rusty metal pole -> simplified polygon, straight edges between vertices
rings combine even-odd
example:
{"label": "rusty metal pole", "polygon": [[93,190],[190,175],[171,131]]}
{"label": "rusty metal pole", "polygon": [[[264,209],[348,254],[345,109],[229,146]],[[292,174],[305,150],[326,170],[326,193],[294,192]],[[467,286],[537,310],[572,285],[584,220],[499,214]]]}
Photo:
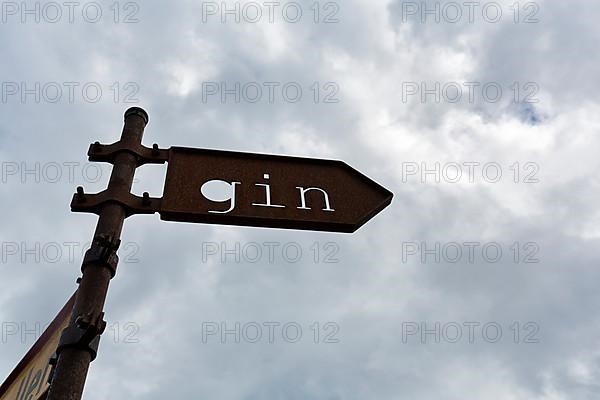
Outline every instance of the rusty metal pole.
{"label": "rusty metal pole", "polygon": [[[118,260],[116,254],[127,210],[121,203],[109,202],[102,205],[91,248],[86,254],[82,266],[82,274],[70,326],[62,333],[47,400],[81,400],[89,365],[96,355],[99,339],[106,325],[103,319],[103,310],[110,280],[114,277]],[[139,162],[135,154],[122,150],[115,155],[114,164],[107,190],[115,194],[129,195],[131,189],[135,172]],[[136,148],[140,146],[145,127],[148,122],[148,115],[143,109],[134,107],[125,112],[121,142],[131,148]],[[83,197],[83,189],[78,187],[78,193]]]}

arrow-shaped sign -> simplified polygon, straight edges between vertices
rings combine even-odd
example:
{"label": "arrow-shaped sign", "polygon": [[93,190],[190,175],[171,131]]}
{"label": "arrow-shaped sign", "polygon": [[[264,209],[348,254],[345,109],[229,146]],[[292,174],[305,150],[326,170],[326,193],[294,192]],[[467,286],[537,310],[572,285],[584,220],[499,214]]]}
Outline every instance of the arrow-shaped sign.
{"label": "arrow-shaped sign", "polygon": [[162,220],[263,227],[341,232],[353,232],[390,204],[393,194],[389,191],[343,162],[339,161],[224,151],[173,147],[169,151],[167,175],[159,212]]}
{"label": "arrow-shaped sign", "polygon": [[[92,144],[88,152],[90,161],[111,162],[113,167],[107,190],[92,195],[86,194],[83,187],[79,187],[71,203],[72,211],[97,213],[99,217],[91,248],[87,251],[82,264],[82,276],[73,312],[78,318],[73,318],[57,349],[58,358],[47,400],[80,399],[87,374],[91,352],[96,353],[99,334],[93,338],[87,333],[100,333],[106,291],[110,280],[115,274],[118,261],[117,252],[124,221],[130,215],[160,213],[162,220],[340,232],[353,232],[391,203],[392,193],[341,161],[337,161],[176,147],[161,150],[156,143],[150,149],[141,144],[144,130],[148,122],[148,114],[142,109],[135,107],[126,111],[124,128],[120,140],[110,145]],[[147,163],[160,164],[168,162],[167,174],[162,198],[152,198],[146,191],[141,198],[130,192],[136,168]],[[90,310],[94,310],[96,325],[89,325],[83,337],[72,336],[83,328],[76,321],[89,321]],[[36,388],[35,382],[24,384],[27,393]],[[98,273],[103,268],[109,272]]]}

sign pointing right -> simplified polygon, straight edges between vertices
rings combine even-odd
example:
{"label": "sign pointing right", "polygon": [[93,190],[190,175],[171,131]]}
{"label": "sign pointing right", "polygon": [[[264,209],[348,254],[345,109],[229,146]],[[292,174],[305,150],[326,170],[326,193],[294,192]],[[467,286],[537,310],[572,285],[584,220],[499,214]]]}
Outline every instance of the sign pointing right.
{"label": "sign pointing right", "polygon": [[[115,275],[118,262],[117,251],[125,218],[137,214],[152,214],[159,211],[162,220],[352,233],[392,202],[392,193],[342,162],[338,161],[177,147],[161,150],[156,143],[150,148],[141,145],[144,130],[148,122],[148,114],[141,108],[135,107],[125,111],[125,124],[119,141],[105,146],[96,141],[88,151],[90,161],[110,162],[113,166],[107,190],[94,194],[86,194],[83,187],[79,187],[71,203],[72,211],[95,213],[99,216],[91,247],[86,253],[81,267],[82,275],[69,322],[56,348],[56,366],[47,396],[48,400],[81,399],[89,365],[97,353],[100,336],[106,326],[103,309],[109,282]],[[162,198],[151,198],[147,191],[140,197],[130,193],[137,167],[146,164],[159,164],[169,162]],[[41,381],[25,379],[16,393],[18,398],[23,392],[28,400],[32,391],[42,392]],[[38,370],[35,376],[41,378],[46,373]],[[13,388],[14,378],[4,388]]]}
{"label": "sign pointing right", "polygon": [[326,231],[352,233],[391,203],[392,193],[343,162],[339,161],[189,148],[173,147],[169,150],[167,174],[163,196],[159,209],[161,219],[171,221]]}

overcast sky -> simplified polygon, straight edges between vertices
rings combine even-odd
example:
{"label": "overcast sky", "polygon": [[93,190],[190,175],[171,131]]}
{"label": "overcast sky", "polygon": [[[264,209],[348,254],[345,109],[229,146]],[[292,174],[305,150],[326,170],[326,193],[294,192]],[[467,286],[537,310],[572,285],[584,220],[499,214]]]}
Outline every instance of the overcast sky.
{"label": "overcast sky", "polygon": [[[88,143],[117,141],[127,107],[142,106],[150,116],[143,143],[236,150],[343,160],[395,193],[392,205],[352,235],[162,222],[158,216],[134,216],[125,222],[118,274],[111,283],[106,308],[107,329],[83,393],[85,399],[250,399],[589,400],[600,398],[599,239],[600,106],[598,45],[600,4],[592,1],[505,1],[476,3],[377,1],[242,3],[227,2],[228,14],[220,2],[146,0],[142,2],[83,2],[70,8],[61,2],[27,14],[20,3],[2,2],[1,49],[0,157],[2,170],[0,189],[2,260],[0,380],[8,374],[35,341],[35,334],[7,335],[4,328],[13,323],[31,330],[50,321],[76,288],[83,248],[91,239],[97,217],[69,212],[69,201],[78,184],[91,193],[105,189],[111,165],[87,163]],[[132,192],[161,196],[166,166],[141,166]]]}

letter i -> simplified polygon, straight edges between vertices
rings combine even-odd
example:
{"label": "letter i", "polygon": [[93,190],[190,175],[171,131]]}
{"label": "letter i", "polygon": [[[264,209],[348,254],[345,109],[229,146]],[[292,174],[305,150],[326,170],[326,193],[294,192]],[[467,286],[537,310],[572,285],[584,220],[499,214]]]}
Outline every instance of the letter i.
{"label": "letter i", "polygon": [[[262,184],[258,183],[254,185],[257,186],[261,186],[265,187],[265,196],[266,200],[265,204],[256,203],[252,203],[253,206],[271,207],[280,208],[285,208],[285,206],[283,205],[275,205],[271,204],[271,191],[270,184],[266,183]],[[268,174],[264,174],[263,176],[265,180],[269,180],[270,179],[270,175]]]}

